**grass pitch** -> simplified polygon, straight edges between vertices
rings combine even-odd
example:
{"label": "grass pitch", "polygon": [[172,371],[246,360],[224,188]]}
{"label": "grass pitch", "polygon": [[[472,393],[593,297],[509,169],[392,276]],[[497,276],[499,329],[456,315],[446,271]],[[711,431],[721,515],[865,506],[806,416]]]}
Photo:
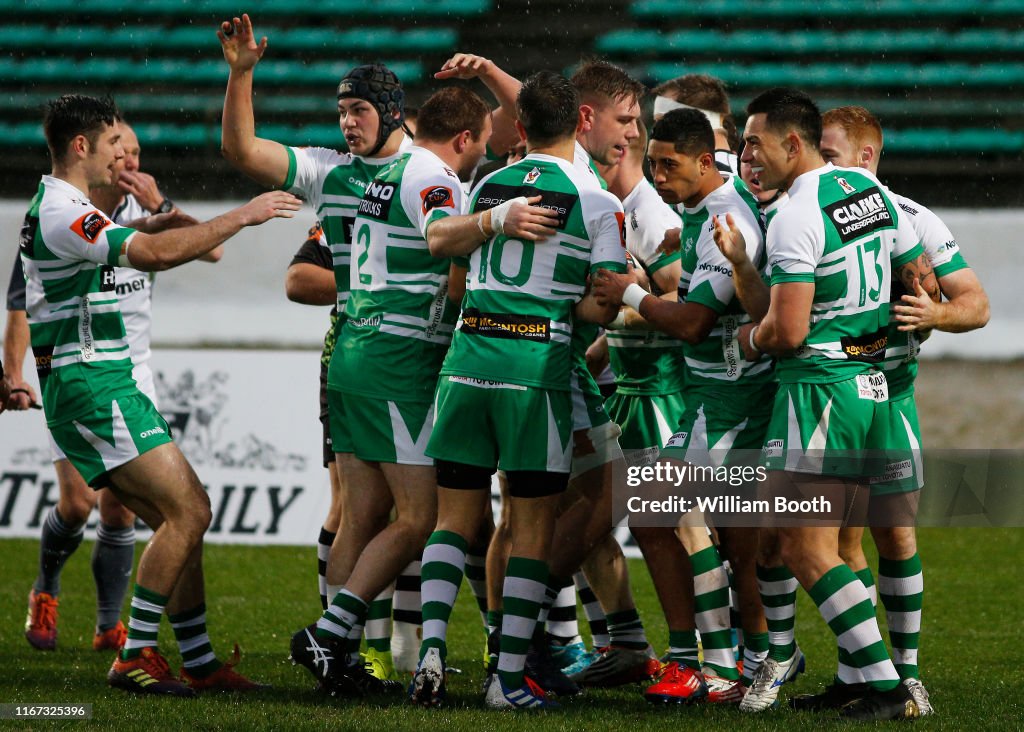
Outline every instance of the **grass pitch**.
{"label": "grass pitch", "polygon": [[[484,638],[468,586],[463,586],[451,627],[451,663],[465,672],[449,678],[449,707],[432,712],[398,703],[386,706],[328,700],[314,693],[311,675],[287,661],[290,634],[319,616],[314,548],[208,546],[205,559],[211,639],[221,658],[228,655],[235,639],[243,648],[242,672],[275,687],[257,696],[218,695],[186,700],[135,697],[106,686],[104,677],[113,657],[91,651],[95,600],[89,563],[90,545],[83,545],[64,569],[57,652],[33,651],[22,636],[27,594],[36,572],[38,541],[7,540],[0,543],[0,703],[92,703],[92,721],[0,721],[0,730],[53,726],[141,732],[170,729],[197,730],[463,730],[473,732],[496,730],[627,730],[680,728],[712,730],[850,729],[829,714],[796,714],[784,707],[758,716],[743,715],[734,708],[702,706],[656,710],[642,700],[640,686],[591,691],[566,703],[560,712],[532,715],[487,712],[481,706],[481,655]],[[1024,553],[1024,529],[930,529],[919,532],[926,577],[921,669],[938,715],[915,723],[918,729],[1020,729],[1024,724],[1021,636],[1024,621],[1021,557]],[[782,694],[813,691],[829,681],[836,665],[833,639],[805,592],[798,595],[797,638],[808,659],[808,672]],[[668,637],[644,564],[631,561],[634,591],[650,640],[660,652]],[[164,623],[160,645],[175,669],[179,661],[170,626]]]}

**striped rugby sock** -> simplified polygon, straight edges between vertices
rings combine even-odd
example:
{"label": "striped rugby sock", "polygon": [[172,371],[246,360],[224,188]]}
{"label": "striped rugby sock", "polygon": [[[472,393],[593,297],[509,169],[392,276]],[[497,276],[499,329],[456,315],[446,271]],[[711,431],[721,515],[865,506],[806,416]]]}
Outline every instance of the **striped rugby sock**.
{"label": "striped rugby sock", "polygon": [[885,610],[895,665],[901,678],[919,678],[918,655],[923,597],[923,567],[919,556],[916,552],[912,557],[902,560],[879,559],[879,593]]}
{"label": "striped rugby sock", "polygon": [[432,533],[423,551],[421,582],[423,629],[423,637],[419,657],[421,661],[430,647],[438,648],[443,660],[447,655],[447,628],[466,566],[468,544],[464,538],[453,532],[439,530]]}
{"label": "striped rugby sock", "polygon": [[787,661],[795,651],[795,613],[796,591],[799,584],[789,569],[784,566],[769,568],[757,564],[756,571],[759,590],[764,608],[769,638],[769,657],[780,662]]}
{"label": "striped rugby sock", "polygon": [[508,561],[503,588],[503,613],[499,655],[497,671],[506,688],[512,690],[521,688],[524,683],[524,670],[527,653],[545,595],[548,576],[548,564],[540,560],[511,556]]}
{"label": "striped rugby sock", "polygon": [[184,667],[192,677],[202,679],[218,670],[223,664],[215,657],[206,627],[205,604],[203,603],[191,610],[168,616],[181,653]]}
{"label": "striped rugby sock", "polygon": [[739,678],[733,649],[730,614],[731,607],[729,577],[715,546],[709,546],[690,556],[694,580],[694,602],[696,625],[700,632],[704,656],[704,665],[712,669],[717,675],[731,680]]}
{"label": "striped rugby sock", "polygon": [[135,584],[130,609],[127,639],[121,653],[121,658],[126,661],[139,657],[143,648],[148,647],[157,648],[158,644],[157,640],[161,616],[164,612],[169,598]]}

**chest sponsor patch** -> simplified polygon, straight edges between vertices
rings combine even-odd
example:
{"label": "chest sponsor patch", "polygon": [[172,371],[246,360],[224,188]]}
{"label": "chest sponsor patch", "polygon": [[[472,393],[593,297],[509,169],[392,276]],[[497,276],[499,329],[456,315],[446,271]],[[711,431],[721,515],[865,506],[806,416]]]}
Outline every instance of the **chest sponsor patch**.
{"label": "chest sponsor patch", "polygon": [[359,206],[358,215],[382,221],[387,221],[390,213],[390,208],[396,192],[395,184],[374,180],[367,187]]}
{"label": "chest sponsor patch", "polygon": [[92,211],[82,216],[73,223],[70,228],[75,233],[90,244],[95,243],[100,233],[111,223],[103,214],[98,211]]}
{"label": "chest sponsor patch", "polygon": [[842,350],[850,360],[872,363],[878,363],[884,359],[888,340],[886,327],[874,332],[860,336],[844,336],[840,338],[840,342]]}
{"label": "chest sponsor patch", "polygon": [[549,209],[558,215],[558,229],[564,229],[571,214],[578,203],[578,196],[574,194],[551,191],[524,186],[516,186],[492,183],[488,183],[481,188],[473,207],[474,212],[484,211],[495,207],[508,200],[521,196],[528,197],[541,196],[541,201],[533,205]]}
{"label": "chest sponsor patch", "polygon": [[826,206],[823,210],[843,243],[848,243],[875,231],[894,228],[896,224],[879,189],[875,186],[864,191]]}
{"label": "chest sponsor patch", "polygon": [[550,342],[550,318],[506,313],[486,313],[474,308],[469,308],[463,312],[460,328],[464,333],[504,339],[521,339],[540,342]]}
{"label": "chest sponsor patch", "polygon": [[425,214],[431,210],[437,208],[454,208],[453,192],[451,188],[444,186],[433,186],[423,189],[420,193],[422,208],[422,213]]}

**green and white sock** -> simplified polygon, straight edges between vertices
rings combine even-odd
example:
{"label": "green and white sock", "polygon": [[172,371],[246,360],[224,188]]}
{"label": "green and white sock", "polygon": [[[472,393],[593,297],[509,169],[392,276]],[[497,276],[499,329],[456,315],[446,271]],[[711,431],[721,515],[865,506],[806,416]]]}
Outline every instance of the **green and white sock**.
{"label": "green and white sock", "polygon": [[796,591],[799,584],[789,569],[784,566],[769,568],[757,564],[756,571],[758,584],[767,623],[769,640],[769,657],[777,661],[787,661],[795,651],[795,613]]}
{"label": "green and white sock", "polygon": [[447,657],[446,635],[448,625],[465,569],[468,544],[464,538],[453,532],[439,530],[432,533],[425,547],[422,560],[421,585],[423,628],[423,637],[419,656],[421,661],[430,647],[439,648],[442,659]]}
{"label": "green and white sock", "polygon": [[158,644],[157,640],[161,616],[164,612],[169,598],[135,584],[130,609],[127,639],[121,653],[122,660],[130,660],[139,656],[143,648],[148,647],[157,648]]}
{"label": "green and white sock", "polygon": [[895,665],[901,678],[919,678],[918,655],[923,597],[923,567],[919,556],[916,552],[912,557],[902,560],[879,559],[879,592],[886,614]]}
{"label": "green and white sock", "polygon": [[769,646],[769,633],[755,633],[744,630],[744,645],[742,681],[745,686],[750,686],[757,671],[764,659],[768,656]]}
{"label": "green and white sock", "polygon": [[384,590],[370,603],[365,622],[365,634],[367,647],[381,653],[390,652],[392,603],[394,591],[394,585],[392,584]]}
{"label": "green and white sock", "polygon": [[316,637],[322,640],[328,640],[341,641],[347,638],[354,626],[363,626],[368,610],[368,606],[366,602],[346,589],[342,589],[334,597],[330,605],[317,622]]}
{"label": "green and white sock", "polygon": [[524,670],[527,653],[545,595],[548,576],[548,565],[545,561],[511,556],[508,561],[503,588],[503,613],[499,655],[497,671],[506,688],[518,689],[524,685]]}
{"label": "green and white sock", "polygon": [[680,630],[673,630],[669,629],[669,651],[668,658],[669,662],[676,662],[682,667],[687,667],[699,671],[700,667],[696,634],[696,629]]}
{"label": "green and white sock", "polygon": [[877,589],[873,575],[869,566],[855,572],[856,575],[861,581],[868,593],[874,607],[877,607]]}
{"label": "green and white sock", "polygon": [[[878,690],[887,691],[899,684],[899,677],[882,640],[870,599],[862,583],[847,565],[839,564],[826,572],[808,592],[835,636],[840,648],[845,652],[844,663],[859,671],[859,677]],[[850,676],[838,675],[840,683],[855,683]],[[840,675],[844,671],[840,665]]]}
{"label": "green and white sock", "polygon": [[696,625],[700,632],[704,656],[703,663],[721,677],[729,679],[739,679],[739,674],[736,666],[732,640],[730,614],[730,588],[728,574],[715,547],[710,546],[690,556],[694,580],[694,602]]}
{"label": "green and white sock", "polygon": [[196,678],[205,678],[219,669],[223,664],[215,657],[206,627],[205,604],[201,604],[194,609],[168,616],[181,653],[184,667],[190,675]]}

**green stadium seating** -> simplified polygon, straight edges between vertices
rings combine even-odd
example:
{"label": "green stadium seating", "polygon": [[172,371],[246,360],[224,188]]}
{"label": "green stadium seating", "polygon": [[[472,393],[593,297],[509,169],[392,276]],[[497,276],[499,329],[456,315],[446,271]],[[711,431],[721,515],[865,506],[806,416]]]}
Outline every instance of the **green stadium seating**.
{"label": "green stadium seating", "polygon": [[[204,22],[210,17],[229,18],[243,10],[237,0],[137,0],[127,6],[122,0],[0,0],[0,11],[7,17],[17,16],[52,17],[57,14],[63,17],[74,16],[102,16],[114,18],[179,18],[188,22],[200,17]],[[426,17],[472,16],[485,12],[493,6],[491,0],[377,0],[373,3],[362,0],[323,0],[305,5],[281,2],[277,0],[251,0],[243,5],[256,21],[266,17],[288,18],[360,16],[364,17],[399,16]]]}
{"label": "green stadium seating", "polygon": [[650,29],[622,29],[604,35],[596,40],[596,50],[605,54],[670,56],[682,54],[749,55],[767,59],[775,56],[839,54],[904,54],[933,52],[971,54],[999,52],[1004,53],[1024,53],[1024,31],[976,30],[949,32],[940,29],[920,30],[880,30],[840,32],[812,30],[775,31],[769,30],[743,30],[727,33],[710,30],[686,30],[661,32]]}
{"label": "green stadium seating", "polygon": [[706,0],[702,2],[681,2],[677,0],[638,0],[630,5],[630,10],[634,17],[645,19],[672,20],[700,17],[715,17],[719,18],[738,17],[787,20],[819,17],[860,19],[869,18],[959,17],[976,16],[1004,17],[1024,13],[1024,0],[867,0],[863,2],[849,2],[845,0]]}
{"label": "green stadium seating", "polygon": [[657,81],[667,80],[685,73],[706,73],[720,78],[728,84],[743,88],[782,85],[806,87],[842,87],[911,88],[932,86],[938,88],[969,86],[973,88],[1010,86],[1024,83],[1024,63],[1002,63],[996,62],[984,64],[948,63],[915,64],[911,63],[871,63],[865,64],[831,63],[796,64],[792,63],[764,63],[752,65],[698,62],[688,63],[652,63],[642,70],[642,75]]}

